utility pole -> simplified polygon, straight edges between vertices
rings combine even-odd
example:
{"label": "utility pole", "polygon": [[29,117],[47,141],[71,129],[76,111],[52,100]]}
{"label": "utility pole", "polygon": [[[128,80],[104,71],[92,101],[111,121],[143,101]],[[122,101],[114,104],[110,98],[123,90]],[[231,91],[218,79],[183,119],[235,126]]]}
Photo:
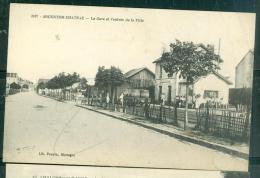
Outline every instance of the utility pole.
{"label": "utility pole", "polygon": [[[219,42],[218,51],[218,56],[221,56],[220,55],[220,50],[221,42],[221,38],[219,38]],[[220,64],[220,61],[218,61],[218,64]],[[219,58],[220,58],[221,57],[219,57]]]}
{"label": "utility pole", "polygon": [[[218,68],[220,64],[220,63],[219,59],[220,61],[220,48],[221,42],[221,38],[219,38],[218,47],[218,57],[219,55],[218,60]],[[217,72],[219,71],[217,70],[216,70]]]}

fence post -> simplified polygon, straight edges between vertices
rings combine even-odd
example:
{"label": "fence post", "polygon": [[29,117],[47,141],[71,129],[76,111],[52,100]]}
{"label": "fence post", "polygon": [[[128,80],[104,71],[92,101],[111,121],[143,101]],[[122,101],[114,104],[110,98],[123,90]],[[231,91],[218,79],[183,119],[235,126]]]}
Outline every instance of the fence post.
{"label": "fence post", "polygon": [[228,131],[227,135],[230,137],[231,136],[230,132],[231,124],[231,111],[229,111],[228,114]]}
{"label": "fence post", "polygon": [[209,131],[209,105],[207,101],[206,106],[206,112],[205,125],[205,132],[208,133]]}
{"label": "fence post", "polygon": [[135,98],[133,98],[132,102],[133,110],[132,108],[132,113],[134,116],[135,106]]}
{"label": "fence post", "polygon": [[246,115],[244,127],[242,135],[243,139],[246,139],[248,135],[248,128],[249,124],[250,110],[249,106],[247,106],[246,113]]}
{"label": "fence post", "polygon": [[145,114],[145,119],[149,119],[149,107],[148,102],[149,101],[145,100],[145,108],[144,106]]}
{"label": "fence post", "polygon": [[177,103],[175,103],[174,106],[174,125],[177,126],[178,126],[178,122],[177,113]]}
{"label": "fence post", "polygon": [[159,119],[160,124],[162,121],[162,101],[160,104],[160,108]]}
{"label": "fence post", "polygon": [[200,108],[197,108],[196,110],[196,114],[197,122],[196,127],[199,131],[200,129]]}

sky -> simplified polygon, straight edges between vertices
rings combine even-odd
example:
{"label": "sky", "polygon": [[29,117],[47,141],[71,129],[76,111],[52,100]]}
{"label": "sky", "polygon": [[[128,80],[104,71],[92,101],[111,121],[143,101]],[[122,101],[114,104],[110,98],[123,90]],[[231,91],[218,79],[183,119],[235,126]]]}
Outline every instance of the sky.
{"label": "sky", "polygon": [[[220,55],[224,61],[221,65],[220,73],[225,76],[229,76],[231,81],[234,83],[235,73],[235,67],[249,50],[254,48],[255,14],[249,13],[214,12],[148,9],[128,8],[91,7],[75,6],[35,5],[25,5],[12,4],[10,12],[8,57],[7,68],[7,72],[16,72],[21,77],[36,82],[40,78],[51,78],[61,72],[76,72],[92,81],[96,74],[99,65],[107,67],[114,66],[119,67],[124,73],[134,68],[147,67],[154,72],[156,67],[152,62],[161,56],[163,50],[169,50],[169,44],[177,39],[183,41],[192,41],[195,43],[214,44],[217,53],[220,40]],[[68,18],[43,18],[44,15],[71,16],[75,19]],[[134,22],[120,21],[115,21],[116,18],[125,19],[132,19]],[[77,19],[73,16],[84,17],[84,19]],[[107,18],[110,20],[100,20],[100,18]]]}

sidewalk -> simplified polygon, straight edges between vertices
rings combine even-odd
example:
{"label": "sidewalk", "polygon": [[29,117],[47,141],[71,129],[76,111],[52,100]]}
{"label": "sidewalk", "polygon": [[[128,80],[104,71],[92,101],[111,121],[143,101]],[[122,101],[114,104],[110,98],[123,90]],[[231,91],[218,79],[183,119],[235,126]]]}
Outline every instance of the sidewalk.
{"label": "sidewalk", "polygon": [[102,114],[121,120],[134,124],[141,126],[145,128],[150,129],[163,134],[182,140],[203,146],[235,156],[245,159],[248,159],[249,155],[249,146],[244,143],[245,144],[239,143],[234,143],[229,140],[223,139],[216,137],[208,135],[202,134],[201,132],[189,131],[184,131],[183,129],[167,124],[156,124],[144,118],[131,115],[119,112],[105,110],[97,107],[75,104],[76,106],[90,110]]}
{"label": "sidewalk", "polygon": [[239,143],[226,139],[204,134],[198,131],[185,131],[181,128],[168,124],[161,124],[152,123],[151,121],[144,118],[124,113],[115,111],[111,111],[96,107],[92,106],[82,105],[76,102],[72,101],[67,101],[59,100],[53,97],[47,96],[41,95],[50,99],[54,99],[60,102],[64,102],[86,109],[102,114],[124,121],[141,126],[142,127],[153,130],[153,131],[173,137],[182,140],[180,141],[185,141],[212,149],[219,151],[238,157],[245,159],[249,159],[249,146],[244,143]]}

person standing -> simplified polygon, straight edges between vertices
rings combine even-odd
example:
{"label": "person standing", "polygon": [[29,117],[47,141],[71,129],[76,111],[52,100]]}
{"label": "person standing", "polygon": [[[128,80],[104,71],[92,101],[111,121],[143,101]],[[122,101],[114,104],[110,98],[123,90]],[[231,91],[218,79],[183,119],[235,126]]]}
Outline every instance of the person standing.
{"label": "person standing", "polygon": [[110,100],[109,95],[110,94],[107,94],[106,101],[106,107],[108,108]]}
{"label": "person standing", "polygon": [[123,109],[123,113],[124,111],[124,93],[122,93],[119,98],[120,100],[121,106]]}

